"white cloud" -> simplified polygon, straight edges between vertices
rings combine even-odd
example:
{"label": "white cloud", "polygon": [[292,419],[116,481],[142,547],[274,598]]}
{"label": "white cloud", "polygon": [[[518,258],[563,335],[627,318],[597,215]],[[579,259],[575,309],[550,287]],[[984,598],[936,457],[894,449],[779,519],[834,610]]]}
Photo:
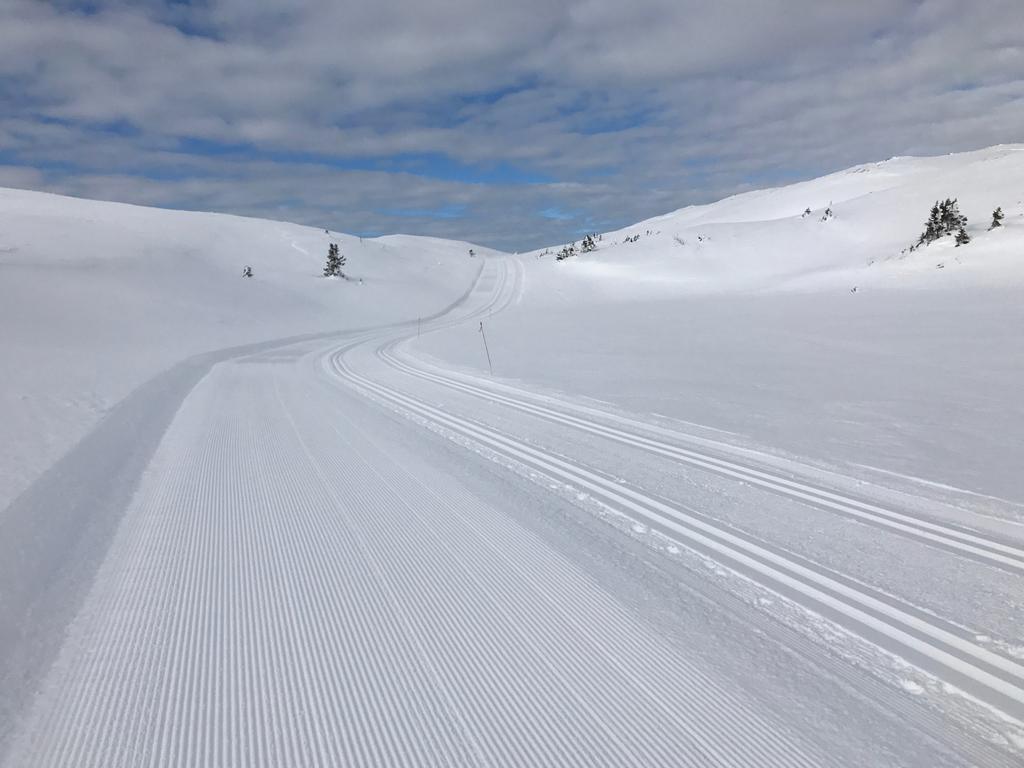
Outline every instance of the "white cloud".
{"label": "white cloud", "polygon": [[[97,0],[86,13],[79,3],[0,0],[0,100],[0,163],[38,170],[26,184],[135,201],[273,215],[350,229],[388,230],[399,226],[513,247],[569,238],[577,223],[546,220],[536,212],[551,207],[582,212],[598,226],[614,225],[774,179],[811,174],[894,154],[942,152],[1020,139],[1024,125],[1024,5],[1015,0],[865,0],[847,4],[804,0],[637,0],[629,4],[611,0],[385,0],[373,3],[317,0],[301,4],[220,0],[191,4]],[[438,154],[468,166],[504,163],[553,182],[531,185],[477,184],[398,173],[356,171],[293,161],[297,153],[346,159]],[[182,137],[255,147],[249,155],[183,155],[174,151]],[[432,210],[440,204],[466,205],[464,219],[393,219],[373,211],[391,209]]]}

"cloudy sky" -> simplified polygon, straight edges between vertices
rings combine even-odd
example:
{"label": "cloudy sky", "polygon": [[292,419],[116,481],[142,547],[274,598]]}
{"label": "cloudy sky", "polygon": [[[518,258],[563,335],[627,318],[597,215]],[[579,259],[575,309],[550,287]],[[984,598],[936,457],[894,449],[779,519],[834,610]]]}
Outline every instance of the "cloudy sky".
{"label": "cloudy sky", "polygon": [[743,190],[783,183],[894,155],[940,153],[1024,140],[1024,3],[1017,0],[315,0],[0,0],[0,184],[128,202],[264,216],[365,234],[408,232],[466,239],[511,250],[560,242]]}

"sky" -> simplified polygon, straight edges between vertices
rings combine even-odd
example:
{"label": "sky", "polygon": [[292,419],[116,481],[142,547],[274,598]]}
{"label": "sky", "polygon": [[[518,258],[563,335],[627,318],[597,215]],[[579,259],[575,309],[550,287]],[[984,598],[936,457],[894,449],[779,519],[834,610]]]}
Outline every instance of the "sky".
{"label": "sky", "polygon": [[1018,0],[515,0],[50,0],[0,0],[0,184],[108,200],[274,218],[370,236],[398,232],[462,239],[511,251],[557,244],[749,189],[779,185],[895,155],[938,154],[1024,140],[1024,4]]}

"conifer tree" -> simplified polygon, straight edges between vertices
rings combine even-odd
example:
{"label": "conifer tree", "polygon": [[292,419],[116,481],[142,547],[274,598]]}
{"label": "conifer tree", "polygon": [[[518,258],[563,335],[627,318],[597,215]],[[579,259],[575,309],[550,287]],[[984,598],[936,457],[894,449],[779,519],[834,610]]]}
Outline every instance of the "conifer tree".
{"label": "conifer tree", "polygon": [[955,239],[956,247],[970,243],[970,238],[963,225],[961,225],[956,234]]}
{"label": "conifer tree", "polygon": [[1004,215],[1001,209],[1001,207],[997,207],[994,211],[992,215],[992,220],[989,230],[1002,226],[1002,222],[1004,218]]}
{"label": "conifer tree", "polygon": [[931,210],[929,218],[926,227],[926,240],[930,242],[940,237],[942,227],[940,205],[937,200]]}
{"label": "conifer tree", "polygon": [[335,276],[345,277],[342,270],[346,261],[346,257],[340,254],[338,245],[332,242],[329,246],[328,257],[323,272],[323,277],[337,277]]}
{"label": "conifer tree", "polygon": [[947,235],[955,234],[958,239],[961,231],[965,239],[957,245],[969,243],[969,237],[966,232],[967,218],[959,212],[957,199],[946,198],[942,201],[937,201],[932,207],[924,231],[913,248],[923,245],[927,245]]}

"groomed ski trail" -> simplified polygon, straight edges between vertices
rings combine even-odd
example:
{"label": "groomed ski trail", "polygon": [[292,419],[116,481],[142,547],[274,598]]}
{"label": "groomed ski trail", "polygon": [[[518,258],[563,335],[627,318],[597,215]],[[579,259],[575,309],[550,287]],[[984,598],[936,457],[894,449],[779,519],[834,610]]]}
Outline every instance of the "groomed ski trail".
{"label": "groomed ski trail", "polygon": [[[966,640],[938,618],[729,528],[687,505],[660,497],[438,404],[436,385],[606,440],[671,458],[822,506],[828,502],[936,534],[951,557],[977,557],[961,544],[1012,557],[996,538],[901,514],[825,488],[691,446],[643,425],[424,367],[391,351],[395,343],[416,333],[416,323],[365,331],[341,341],[314,339],[217,363],[191,392],[163,436],[52,667],[14,731],[0,764],[6,766],[586,766],[848,766],[922,760],[921,765],[1014,765],[1016,756],[950,726],[896,690],[865,702],[856,683],[842,701],[865,723],[884,717],[905,729],[906,752],[899,761],[865,734],[843,743],[836,722],[804,705],[774,707],[743,679],[743,661],[726,657],[707,663],[515,516],[546,514],[545,501],[513,510],[529,493],[513,474],[485,494],[451,463],[487,463],[416,424],[425,422],[579,489],[823,615],[1017,718],[1024,700],[1024,669],[1016,661]],[[518,261],[487,259],[467,299],[424,325],[429,328],[480,321],[515,299],[522,280]],[[842,691],[862,673],[825,654],[799,674],[821,676],[823,688]],[[411,383],[413,393],[378,380],[368,358]],[[777,641],[770,622],[753,623],[748,648]],[[727,621],[683,616],[713,636]],[[911,533],[878,522],[880,535]]]}
{"label": "groomed ski trail", "polygon": [[378,415],[360,410],[360,400],[309,378],[298,354],[276,351],[218,365],[190,394],[162,441],[55,664],[6,754],[8,766],[221,766],[444,765],[821,766],[828,757],[750,699],[696,666],[601,591],[555,551],[486,502],[409,453],[399,462],[374,428]]}

